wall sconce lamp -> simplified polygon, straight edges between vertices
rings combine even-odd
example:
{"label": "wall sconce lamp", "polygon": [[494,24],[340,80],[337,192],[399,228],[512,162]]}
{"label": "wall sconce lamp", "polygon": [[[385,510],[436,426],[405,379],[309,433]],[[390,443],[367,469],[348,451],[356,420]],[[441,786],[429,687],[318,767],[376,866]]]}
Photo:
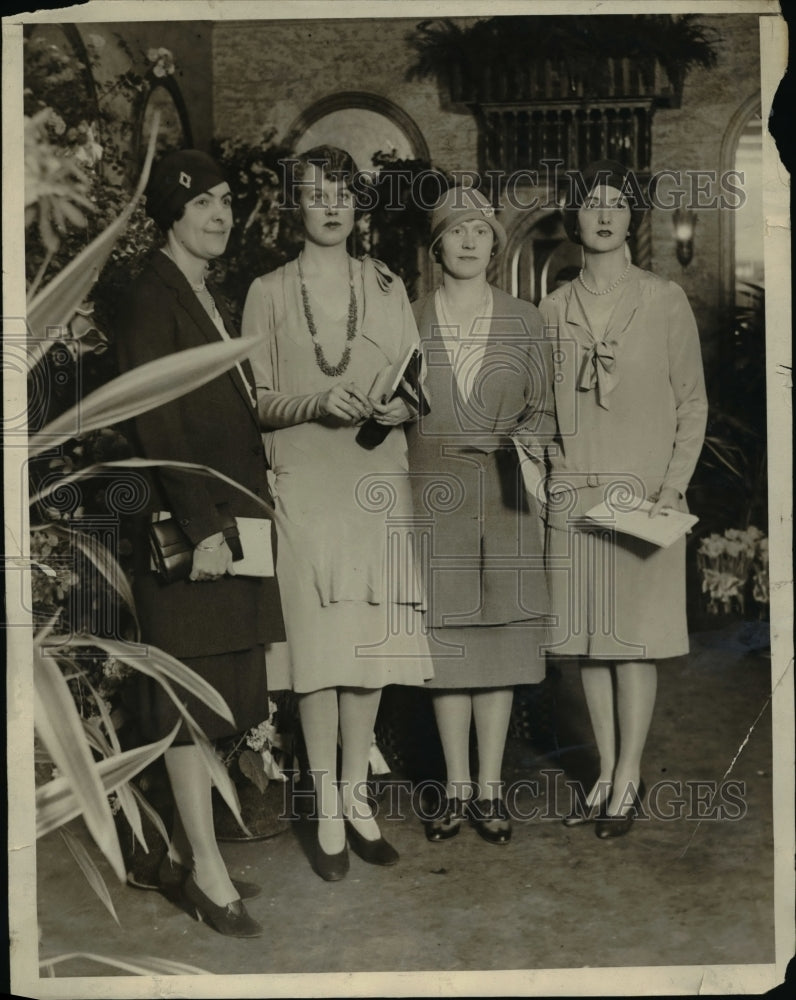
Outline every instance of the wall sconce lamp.
{"label": "wall sconce lamp", "polygon": [[673,223],[677,258],[682,267],[686,268],[693,258],[693,249],[694,233],[697,220],[696,212],[686,209],[678,208],[673,212]]}

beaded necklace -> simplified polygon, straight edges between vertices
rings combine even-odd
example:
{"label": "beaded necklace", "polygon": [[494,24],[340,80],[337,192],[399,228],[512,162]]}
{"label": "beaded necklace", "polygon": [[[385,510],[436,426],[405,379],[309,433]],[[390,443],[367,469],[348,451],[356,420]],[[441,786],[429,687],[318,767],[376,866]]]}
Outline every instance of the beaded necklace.
{"label": "beaded necklace", "polygon": [[586,291],[595,296],[602,296],[607,294],[613,290],[624,280],[628,273],[631,265],[630,259],[628,259],[625,267],[621,274],[612,283],[602,290],[595,289],[589,286],[584,279],[584,269],[581,268],[578,275],[579,281]]}
{"label": "beaded necklace", "polygon": [[350,292],[345,349],[338,364],[334,366],[329,364],[317,339],[318,334],[310,304],[301,264],[301,254],[297,259],[303,309],[308,328],[312,338],[316,362],[322,373],[330,377],[339,377],[346,371],[350,363],[351,351],[350,343],[356,335],[357,317],[357,306],[354,285],[353,271],[349,259],[349,284]]}

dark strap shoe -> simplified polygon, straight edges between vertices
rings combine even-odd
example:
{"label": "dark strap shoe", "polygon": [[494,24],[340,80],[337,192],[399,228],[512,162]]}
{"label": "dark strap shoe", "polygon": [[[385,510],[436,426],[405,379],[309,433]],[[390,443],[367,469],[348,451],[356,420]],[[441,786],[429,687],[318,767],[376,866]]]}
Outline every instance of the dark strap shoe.
{"label": "dark strap shoe", "polygon": [[444,812],[441,816],[430,821],[425,826],[426,838],[431,842],[439,842],[454,837],[460,832],[462,824],[465,818],[465,804],[460,797],[446,798]]}
{"label": "dark strap shoe", "polygon": [[510,841],[512,834],[511,822],[502,799],[479,799],[470,802],[467,808],[468,817],[478,833],[484,840],[492,844],[503,845]]}

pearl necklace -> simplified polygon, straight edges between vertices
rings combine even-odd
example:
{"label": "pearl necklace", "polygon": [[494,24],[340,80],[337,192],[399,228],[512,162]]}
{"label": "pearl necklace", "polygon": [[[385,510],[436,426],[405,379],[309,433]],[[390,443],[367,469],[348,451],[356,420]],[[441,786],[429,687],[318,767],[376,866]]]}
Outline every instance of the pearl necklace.
{"label": "pearl necklace", "polygon": [[618,286],[624,280],[628,273],[632,262],[628,260],[624,269],[620,275],[612,283],[602,290],[595,289],[589,286],[584,279],[584,269],[581,268],[578,275],[579,281],[586,291],[595,296],[602,296],[608,294]]}
{"label": "pearl necklace", "polygon": [[297,259],[303,309],[308,328],[312,338],[316,362],[322,373],[330,377],[339,377],[346,371],[350,363],[351,349],[350,344],[356,335],[357,317],[357,306],[354,285],[353,271],[349,258],[349,283],[350,293],[346,337],[346,345],[342,356],[338,364],[334,366],[329,364],[317,339],[318,334],[310,304],[301,264],[301,254]]}

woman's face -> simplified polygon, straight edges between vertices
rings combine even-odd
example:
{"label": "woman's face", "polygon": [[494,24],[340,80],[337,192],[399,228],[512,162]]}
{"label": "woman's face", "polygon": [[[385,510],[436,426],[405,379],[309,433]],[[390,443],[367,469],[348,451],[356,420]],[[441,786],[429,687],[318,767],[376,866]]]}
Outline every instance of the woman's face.
{"label": "woman's face", "polygon": [[232,198],[228,182],[223,182],[194,198],[185,205],[183,216],[173,224],[171,232],[183,249],[196,258],[206,261],[212,260],[224,253],[233,223],[231,203]]}
{"label": "woman's face", "polygon": [[308,240],[321,246],[335,246],[345,242],[353,229],[355,217],[354,196],[346,181],[323,172],[321,168],[310,165],[303,175],[299,204],[305,235]]}
{"label": "woman's face", "polygon": [[492,229],[486,222],[476,219],[462,222],[447,230],[440,239],[440,261],[445,271],[457,279],[465,279],[475,277],[485,272],[491,257],[495,237]]}
{"label": "woman's face", "polygon": [[611,185],[599,185],[593,189],[578,212],[578,231],[581,242],[585,248],[594,252],[602,253],[616,250],[624,244],[628,234],[631,218],[631,212],[626,198],[621,191]]}

